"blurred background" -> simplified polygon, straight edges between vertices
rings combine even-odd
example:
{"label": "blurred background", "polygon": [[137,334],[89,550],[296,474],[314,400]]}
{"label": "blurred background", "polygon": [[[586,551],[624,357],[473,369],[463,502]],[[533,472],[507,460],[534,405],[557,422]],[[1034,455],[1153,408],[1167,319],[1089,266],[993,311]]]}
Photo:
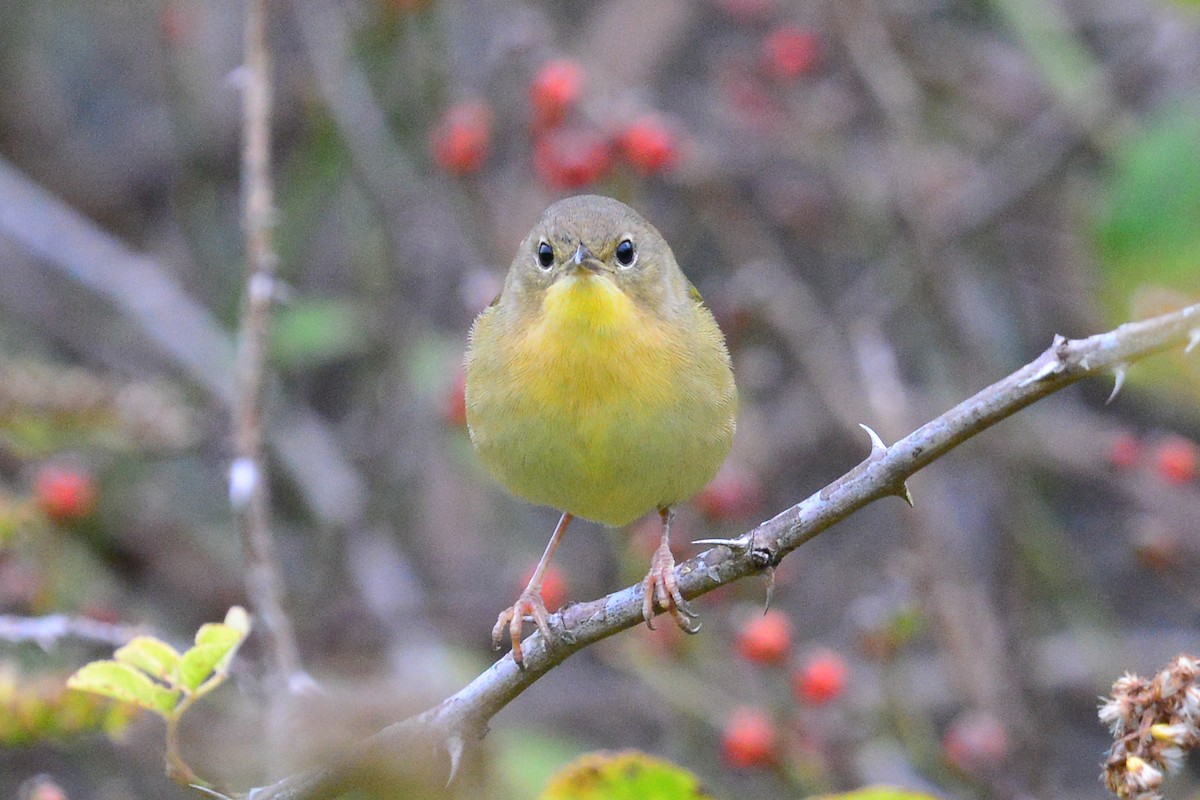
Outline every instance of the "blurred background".
{"label": "blurred background", "polygon": [[[690,539],[736,535],[831,482],[868,454],[863,421],[891,442],[1034,357],[1058,334],[1080,336],[1200,299],[1200,5],[1148,0],[672,0],[575,3],[444,0],[297,0],[271,3],[278,270],[286,289],[273,313],[266,413],[275,539],[305,668],[323,688],[268,720],[256,638],[242,652],[232,682],[188,715],[182,749],[200,775],[242,790],[280,776],[451,694],[491,663],[490,626],[523,586],[558,516],[508,497],[475,462],[463,421],[461,359],[470,320],[494,297],[518,243],[549,202],[579,192],[607,193],[635,206],[662,232],[722,323],[743,399],[734,451],[718,478],[677,517],[678,555],[695,554]],[[1180,651],[1198,652],[1200,596],[1200,358],[1171,352],[1132,369],[1120,398],[1105,406],[1112,381],[1091,381],[1037,404],[955,451],[911,480],[916,509],[886,499],[834,527],[780,565],[769,615],[764,581],[747,580],[697,601],[704,631],[688,638],[667,624],[617,635],[563,664],[500,713],[457,787],[466,796],[533,798],[553,771],[581,752],[636,747],[694,770],[716,797],[795,797],[883,782],[964,798],[1096,797],[1107,733],[1096,720],[1097,699],[1124,670],[1152,672]],[[227,499],[234,346],[245,279],[240,221],[241,2],[6,0],[0,4],[0,609],[9,627],[0,628],[0,796],[107,800],[187,796],[162,776],[162,723],[63,691],[65,675],[114,646],[72,637],[14,635],[12,621],[54,613],[152,632],[178,644],[244,598],[241,542]],[[642,578],[658,532],[655,516],[620,532],[577,523],[557,552],[549,602],[595,599]]]}

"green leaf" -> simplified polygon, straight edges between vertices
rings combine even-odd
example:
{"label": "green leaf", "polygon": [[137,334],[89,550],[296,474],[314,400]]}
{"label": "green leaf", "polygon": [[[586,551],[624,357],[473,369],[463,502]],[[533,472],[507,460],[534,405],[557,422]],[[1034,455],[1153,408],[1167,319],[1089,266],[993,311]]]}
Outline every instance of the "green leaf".
{"label": "green leaf", "polygon": [[223,623],[205,623],[198,631],[195,638],[196,645],[182,655],[179,665],[179,683],[189,691],[194,691],[215,672],[223,673],[238,648],[249,633],[250,627],[249,616],[242,607],[235,606],[230,609]]}
{"label": "green leaf", "polygon": [[510,787],[512,797],[529,796],[529,787],[545,786],[554,775],[566,764],[588,750],[583,745],[560,732],[555,736],[537,729],[505,726],[488,733],[488,740],[495,753],[495,764],[506,786]]}
{"label": "green leaf", "polygon": [[824,795],[809,798],[809,800],[938,800],[931,795],[893,788],[893,787],[869,787],[842,794]]}
{"label": "green leaf", "polygon": [[283,368],[310,368],[361,353],[369,342],[368,332],[364,324],[362,310],[349,300],[327,299],[301,299],[280,308],[273,315],[271,337],[272,352],[275,362]]}
{"label": "green leaf", "polygon": [[222,645],[226,647],[231,647],[240,643],[244,637],[244,633],[233,626],[222,623],[205,623],[200,627],[195,637],[195,645]]}
{"label": "green leaf", "polygon": [[189,691],[194,691],[215,672],[218,666],[229,652],[230,648],[222,644],[201,644],[195,646],[184,653],[181,659],[179,670],[179,685]]}
{"label": "green leaf", "polygon": [[1139,286],[1150,284],[1191,295],[1200,290],[1200,270],[1196,270],[1196,254],[1200,245],[1200,114],[1195,106],[1180,106],[1165,112],[1117,149],[1113,172],[1095,228],[1101,267],[1108,282],[1107,290],[1124,303]]}
{"label": "green leaf", "polygon": [[133,704],[159,714],[165,718],[171,718],[181,693],[156,683],[144,673],[127,664],[115,661],[96,661],[85,665],[70,677],[67,682],[69,688],[95,693]]}
{"label": "green leaf", "polygon": [[711,800],[711,796],[702,790],[697,777],[680,767],[637,751],[588,753],[569,764],[552,778],[539,800]]}
{"label": "green leaf", "polygon": [[153,677],[166,682],[173,682],[172,676],[179,662],[180,656],[176,650],[164,642],[152,636],[137,636],[113,654],[116,660],[137,668]]}

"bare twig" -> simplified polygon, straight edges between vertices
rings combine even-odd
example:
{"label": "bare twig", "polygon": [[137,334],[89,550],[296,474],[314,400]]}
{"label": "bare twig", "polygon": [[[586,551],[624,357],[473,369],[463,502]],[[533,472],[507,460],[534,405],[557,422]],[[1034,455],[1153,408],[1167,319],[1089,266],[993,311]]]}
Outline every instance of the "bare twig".
{"label": "bare twig", "polygon": [[112,647],[120,647],[142,631],[135,626],[109,623],[82,617],[72,617],[61,613],[37,617],[23,617],[11,615],[0,615],[0,640],[11,642],[31,641],[46,651],[63,639],[72,638]]}
{"label": "bare twig", "polygon": [[268,325],[275,284],[275,264],[277,259],[272,239],[272,191],[270,175],[270,54],[266,40],[266,0],[253,0],[247,5],[243,97],[243,220],[246,256],[247,286],[242,309],[237,365],[237,394],[234,419],[235,458],[230,471],[230,498],[241,527],[246,563],[247,595],[267,639],[276,677],[285,680],[299,670],[299,657],[292,626],[283,608],[281,575],[270,530],[268,489],[265,472],[263,438],[263,403]]}
{"label": "bare twig", "polygon": [[[236,393],[234,376],[235,348],[232,340],[209,311],[194,300],[164,265],[147,255],[133,250],[0,158],[0,236],[37,256],[46,269],[58,272],[110,302],[224,408],[234,406]],[[324,522],[341,526],[361,517],[364,494],[360,477],[353,470],[319,416],[294,398],[283,398],[269,434],[272,446],[314,513]]]}
{"label": "bare twig", "polygon": [[[1034,402],[1087,377],[1106,373],[1170,347],[1185,345],[1200,326],[1199,303],[1173,313],[1122,326],[1113,331],[1074,341],[1059,337],[1038,358],[886,448],[872,433],[872,452],[860,465],[813,495],[727,544],[710,549],[678,566],[679,586],[688,600],[778,563],[782,558],[829,527],[879,498],[907,493],[905,482],[911,475],[970,438]],[[250,792],[247,800],[327,800],[353,787],[361,771],[377,773],[379,764],[401,756],[418,741],[436,739],[450,752],[452,767],[465,742],[483,734],[491,717],[557,664],[587,646],[642,622],[640,583],[591,602],[570,605],[550,618],[556,641],[548,642],[535,630],[526,641],[523,670],[507,654],[458,693],[421,714],[382,730],[336,766],[295,775]]]}

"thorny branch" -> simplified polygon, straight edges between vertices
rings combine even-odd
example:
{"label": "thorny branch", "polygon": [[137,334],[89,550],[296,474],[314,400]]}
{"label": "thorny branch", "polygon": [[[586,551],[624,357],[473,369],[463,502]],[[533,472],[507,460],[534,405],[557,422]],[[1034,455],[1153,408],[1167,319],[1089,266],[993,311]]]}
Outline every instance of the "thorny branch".
{"label": "thorny branch", "polygon": [[[908,498],[907,478],[970,438],[1034,402],[1087,377],[1112,372],[1121,378],[1130,363],[1165,349],[1185,344],[1189,352],[1200,344],[1200,308],[1200,304],[1083,339],[1069,340],[1059,336],[1039,357],[888,447],[868,428],[873,450],[861,464],[819,491],[738,538],[701,553],[678,567],[680,589],[688,600],[733,581],[778,565],[782,558],[829,527],[877,499],[892,495]],[[290,776],[268,786],[251,790],[246,800],[327,800],[354,788],[363,773],[371,773],[382,761],[400,761],[416,742],[434,740],[449,753],[453,770],[466,742],[483,735],[492,716],[566,658],[593,643],[642,622],[640,583],[591,602],[570,605],[550,618],[556,641],[548,642],[535,630],[525,642],[524,670],[507,654],[456,694],[423,713],[383,729],[334,766]]]}
{"label": "thorny branch", "polygon": [[273,215],[270,167],[271,59],[266,40],[266,0],[251,0],[246,9],[243,99],[243,222],[245,243],[247,286],[242,309],[237,364],[237,395],[234,416],[235,458],[230,469],[230,499],[240,524],[246,561],[247,595],[267,640],[274,676],[284,682],[299,670],[298,650],[289,618],[283,610],[280,570],[270,531],[269,497],[264,468],[263,411],[268,325],[272,300],[275,294],[275,253],[272,234]]}

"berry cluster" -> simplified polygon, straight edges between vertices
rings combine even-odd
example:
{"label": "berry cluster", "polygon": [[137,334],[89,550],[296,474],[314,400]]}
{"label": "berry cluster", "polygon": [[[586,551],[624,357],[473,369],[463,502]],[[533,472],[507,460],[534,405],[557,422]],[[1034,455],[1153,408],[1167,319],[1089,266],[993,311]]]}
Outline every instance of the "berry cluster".
{"label": "berry cluster", "polygon": [[1107,445],[1106,458],[1111,467],[1122,472],[1144,466],[1148,467],[1162,480],[1171,485],[1180,486],[1194,482],[1200,472],[1200,445],[1184,436],[1173,434],[1147,439],[1128,431],[1123,431],[1111,438]]}
{"label": "berry cluster", "polygon": [[[739,707],[726,721],[721,734],[721,745],[724,758],[730,766],[741,768],[769,766],[778,762],[781,746],[781,736],[770,714],[761,707]],[[846,687],[848,670],[844,660],[837,652],[827,649],[818,649],[807,655],[790,672],[790,686],[795,700],[804,707],[822,706],[840,697]],[[769,611],[745,624],[738,632],[735,647],[741,658],[757,666],[781,666],[786,664],[792,648],[791,625],[786,615],[778,611]]]}
{"label": "berry cluster", "polygon": [[[674,124],[662,115],[651,111],[628,119],[614,128],[593,123],[582,109],[587,77],[580,63],[563,57],[545,62],[531,79],[528,94],[528,127],[532,135],[532,162],[535,175],[546,187],[557,190],[576,189],[596,183],[608,175],[619,161],[625,164],[637,174],[647,176],[665,173],[677,167],[681,156],[680,137]],[[448,108],[430,134],[430,150],[434,163],[449,175],[462,176],[479,172],[491,154],[494,129],[492,110],[483,101],[470,100]]]}

